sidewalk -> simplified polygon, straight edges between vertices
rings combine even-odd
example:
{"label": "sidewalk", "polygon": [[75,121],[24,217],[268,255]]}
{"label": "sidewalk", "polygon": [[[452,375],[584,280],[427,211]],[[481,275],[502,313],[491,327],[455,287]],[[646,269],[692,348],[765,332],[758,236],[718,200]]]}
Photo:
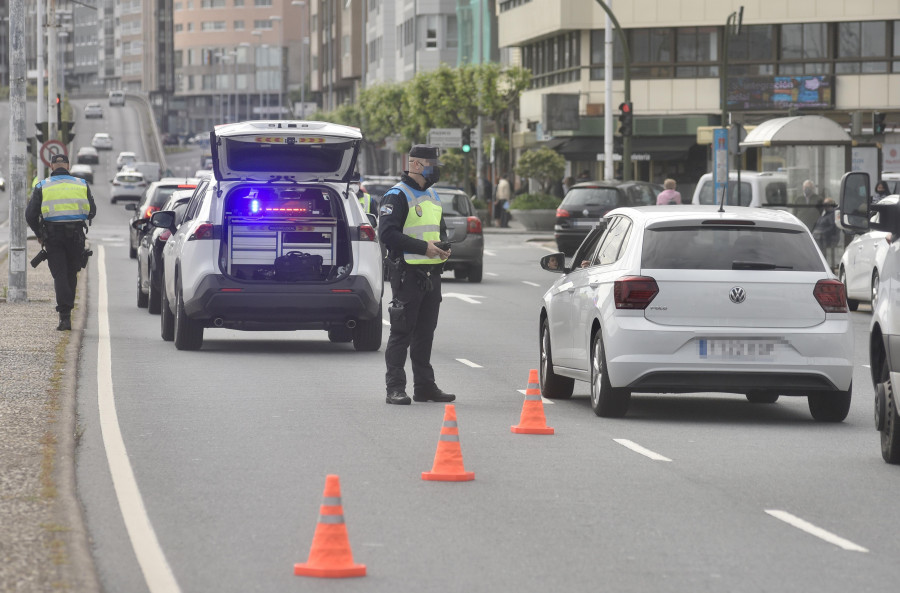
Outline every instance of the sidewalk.
{"label": "sidewalk", "polygon": [[[0,254],[0,421],[0,576],[0,591],[39,593],[55,590],[86,592],[99,591],[75,488],[74,450],[76,439],[75,392],[78,353],[84,322],[83,283],[87,282],[87,273],[80,274],[72,332],[56,332],[57,318],[52,278],[46,263],[27,269],[27,302],[10,304],[6,301],[9,276],[8,254],[5,248]],[[27,242],[27,260],[33,258],[41,248],[34,239]]]}

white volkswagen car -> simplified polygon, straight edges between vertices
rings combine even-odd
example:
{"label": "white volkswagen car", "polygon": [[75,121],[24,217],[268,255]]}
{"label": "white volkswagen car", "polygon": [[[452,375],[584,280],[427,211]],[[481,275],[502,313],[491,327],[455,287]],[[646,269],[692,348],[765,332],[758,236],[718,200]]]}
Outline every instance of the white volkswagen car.
{"label": "white volkswagen car", "polygon": [[632,393],[722,392],[744,394],[751,403],[773,403],[781,396],[806,396],[811,414],[817,421],[840,422],[848,415],[852,392],[853,344],[852,328],[843,285],[834,277],[805,225],[788,212],[757,208],[701,206],[662,206],[615,209],[604,218],[606,224],[594,229],[577,251],[569,268],[562,253],[545,256],[541,261],[542,268],[562,275],[544,295],[539,314],[540,378],[544,397],[571,398],[575,380],[589,382],[592,409],[599,416],[623,416],[627,411]]}
{"label": "white volkswagen car", "polygon": [[[892,235],[886,232],[871,230],[865,233],[856,235],[845,249],[841,258],[839,272],[839,277],[846,287],[849,309],[856,311],[860,302],[874,303],[878,294],[882,269],[884,264],[886,254],[889,249]],[[882,199],[879,203],[890,204],[897,204],[900,196],[892,195]],[[872,222],[877,224],[879,215],[875,213],[872,217]]]}
{"label": "white volkswagen car", "polygon": [[187,208],[182,224],[176,228],[173,211],[161,211],[151,214],[151,225],[173,232],[163,248],[164,288],[161,294],[161,334],[164,340],[173,340],[180,351],[201,349],[206,328],[225,328],[243,330],[326,330],[332,342],[352,342],[357,351],[376,351],[382,344],[382,254],[374,229],[374,216],[364,214],[351,187],[362,136],[357,128],[319,122],[265,120],[216,126],[213,145],[213,180],[202,179]]}

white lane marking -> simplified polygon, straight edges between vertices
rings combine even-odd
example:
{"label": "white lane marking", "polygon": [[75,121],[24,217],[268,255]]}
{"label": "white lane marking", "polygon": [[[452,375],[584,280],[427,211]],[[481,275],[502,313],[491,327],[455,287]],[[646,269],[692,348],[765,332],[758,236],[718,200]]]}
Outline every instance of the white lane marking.
{"label": "white lane marking", "polygon": [[522,283],[528,285],[536,287],[540,287],[542,285],[533,282],[527,281],[522,281]]}
{"label": "white lane marking", "polygon": [[499,276],[498,275],[497,273],[489,272],[484,272],[484,275],[495,277]]}
{"label": "white lane marking", "polygon": [[862,364],[864,365],[859,365],[862,366],[864,368],[870,368],[870,365],[866,364]]}
{"label": "white lane marking", "polygon": [[[546,398],[542,395],[541,396],[542,402],[545,404],[554,404],[555,402]],[[518,389],[517,391],[523,395],[525,395],[527,390],[525,389]]]}
{"label": "white lane marking", "polygon": [[816,526],[787,512],[779,510],[765,510],[766,513],[807,533],[849,551],[854,551],[867,553],[869,550],[854,543]]}
{"label": "white lane marking", "polygon": [[496,256],[496,254],[494,251],[490,250],[483,250],[483,254],[485,255],[492,256]]}
{"label": "white lane marking", "polygon": [[457,298],[465,302],[473,304],[481,304],[481,302],[474,299],[482,299],[486,297],[479,295],[473,295],[458,293],[450,293],[443,293],[441,297],[448,298]]}
{"label": "white lane marking", "polygon": [[104,246],[99,246],[98,251],[99,283],[98,316],[99,331],[97,383],[98,393],[98,405],[102,437],[117,498],[131,543],[149,589],[151,593],[180,593],[180,589],[162,550],[146,511],[125,446],[117,416],[112,382],[110,333],[108,311],[108,296]]}
{"label": "white lane marking", "polygon": [[484,368],[480,365],[466,359],[458,358],[457,361],[463,364],[473,368]]}
{"label": "white lane marking", "polygon": [[657,461],[664,461],[671,462],[672,460],[664,456],[643,447],[627,439],[612,439],[616,442],[635,452]]}

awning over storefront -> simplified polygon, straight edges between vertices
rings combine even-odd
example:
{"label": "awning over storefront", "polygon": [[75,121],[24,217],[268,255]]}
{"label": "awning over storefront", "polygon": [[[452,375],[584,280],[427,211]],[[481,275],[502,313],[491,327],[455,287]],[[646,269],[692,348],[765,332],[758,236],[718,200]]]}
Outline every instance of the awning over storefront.
{"label": "awning over storefront", "polygon": [[[696,142],[696,135],[687,136],[678,136],[633,137],[631,143],[632,156],[633,160],[644,160],[663,161],[685,159],[688,151]],[[543,146],[554,149],[569,160],[578,161],[592,161],[597,160],[597,155],[604,153],[604,142],[602,136],[589,137],[553,138],[543,143]],[[621,137],[616,137],[614,153],[621,154]]]}

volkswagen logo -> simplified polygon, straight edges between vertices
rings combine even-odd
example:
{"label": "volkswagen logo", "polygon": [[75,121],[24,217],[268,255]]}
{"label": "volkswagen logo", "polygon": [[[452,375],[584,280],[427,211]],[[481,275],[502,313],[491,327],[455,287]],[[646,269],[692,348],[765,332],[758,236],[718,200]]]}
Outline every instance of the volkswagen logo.
{"label": "volkswagen logo", "polygon": [[730,291],[729,296],[730,300],[736,304],[740,304],[744,302],[746,298],[746,294],[743,288],[739,287],[733,287]]}

